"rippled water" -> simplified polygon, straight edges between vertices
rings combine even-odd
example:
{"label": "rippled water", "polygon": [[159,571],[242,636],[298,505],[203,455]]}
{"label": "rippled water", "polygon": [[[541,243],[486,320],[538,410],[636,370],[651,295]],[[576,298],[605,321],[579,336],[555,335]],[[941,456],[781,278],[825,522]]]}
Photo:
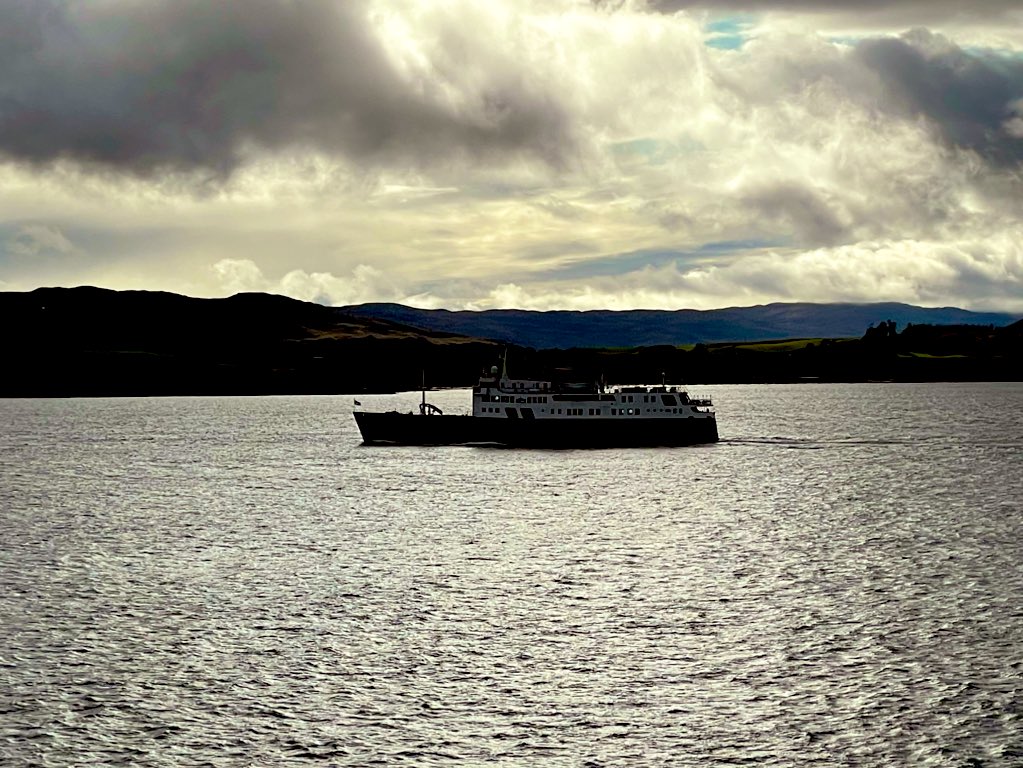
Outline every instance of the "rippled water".
{"label": "rippled water", "polygon": [[[0,763],[6,765],[534,765],[1023,766],[1023,388],[1022,384],[707,386],[718,403],[721,444],[696,448],[586,451],[360,447],[347,398],[200,398],[0,401]],[[416,395],[362,398],[365,405],[411,407]],[[433,400],[450,411],[469,399],[465,391],[437,393]]]}

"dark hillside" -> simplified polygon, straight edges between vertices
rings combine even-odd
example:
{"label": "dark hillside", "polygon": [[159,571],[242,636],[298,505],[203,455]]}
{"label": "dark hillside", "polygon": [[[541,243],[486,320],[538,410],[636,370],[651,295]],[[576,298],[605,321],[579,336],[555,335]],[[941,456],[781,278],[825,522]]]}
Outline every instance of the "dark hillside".
{"label": "dark hillside", "polygon": [[0,316],[5,376],[0,381],[0,395],[63,395],[320,393],[409,389],[418,386],[424,368],[433,386],[461,384],[499,356],[499,347],[492,342],[418,330],[387,321],[354,317],[328,307],[266,294],[241,294],[225,299],[196,299],[168,293],[132,291],[119,292],[87,287],[70,289],[41,289],[27,293],[0,293]]}

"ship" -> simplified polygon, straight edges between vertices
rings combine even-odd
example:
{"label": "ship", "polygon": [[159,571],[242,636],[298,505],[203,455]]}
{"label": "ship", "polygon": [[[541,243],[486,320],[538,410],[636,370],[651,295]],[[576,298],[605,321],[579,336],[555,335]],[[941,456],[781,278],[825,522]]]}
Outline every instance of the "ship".
{"label": "ship", "polygon": [[508,378],[506,367],[499,373],[495,365],[472,390],[472,414],[447,414],[427,400],[424,385],[418,412],[354,410],[353,414],[365,445],[457,445],[538,448],[595,448],[685,446],[718,442],[715,410],[710,398],[690,396],[683,386],[662,384],[607,387],[601,383],[556,383],[552,381]]}

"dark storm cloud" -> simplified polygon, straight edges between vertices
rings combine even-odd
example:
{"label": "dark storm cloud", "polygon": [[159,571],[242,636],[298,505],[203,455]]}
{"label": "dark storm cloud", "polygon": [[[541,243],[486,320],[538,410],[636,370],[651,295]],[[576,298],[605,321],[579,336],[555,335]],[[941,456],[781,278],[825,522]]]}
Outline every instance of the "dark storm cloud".
{"label": "dark storm cloud", "polygon": [[1023,140],[1008,129],[1007,124],[1014,118],[1023,94],[1023,59],[964,51],[941,36],[922,31],[914,31],[900,38],[873,39],[860,42],[856,49],[856,58],[877,73],[882,82],[887,111],[928,118],[949,144],[975,151],[993,166],[1013,166],[1023,162]]}
{"label": "dark storm cloud", "polygon": [[462,86],[456,79],[438,83],[429,72],[415,80],[399,76],[368,24],[362,2],[298,2],[286,0],[167,0],[105,1],[6,0],[0,4],[0,156],[41,164],[65,158],[143,175],[162,169],[199,170],[225,176],[238,166],[246,150],[303,147],[342,154],[358,163],[432,164],[458,156],[476,159],[526,154],[557,165],[571,145],[567,118],[546,88],[509,67],[474,65],[485,74]]}

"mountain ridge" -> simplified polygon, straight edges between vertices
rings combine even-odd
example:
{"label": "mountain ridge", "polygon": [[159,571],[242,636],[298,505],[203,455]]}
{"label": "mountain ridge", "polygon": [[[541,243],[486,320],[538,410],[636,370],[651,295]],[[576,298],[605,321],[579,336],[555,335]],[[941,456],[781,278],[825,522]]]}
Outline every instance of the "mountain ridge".
{"label": "mountain ridge", "polygon": [[860,337],[870,325],[891,320],[901,327],[911,324],[952,325],[964,324],[1006,326],[1021,318],[1010,313],[976,312],[955,307],[926,308],[897,302],[843,303],[776,302],[768,304],[707,310],[524,310],[510,309],[472,310],[420,309],[394,303],[371,303],[344,306],[339,309],[357,316],[388,320],[430,330],[465,334],[538,349],[587,347],[592,348],[612,348],[730,342],[746,342],[809,337]]}

